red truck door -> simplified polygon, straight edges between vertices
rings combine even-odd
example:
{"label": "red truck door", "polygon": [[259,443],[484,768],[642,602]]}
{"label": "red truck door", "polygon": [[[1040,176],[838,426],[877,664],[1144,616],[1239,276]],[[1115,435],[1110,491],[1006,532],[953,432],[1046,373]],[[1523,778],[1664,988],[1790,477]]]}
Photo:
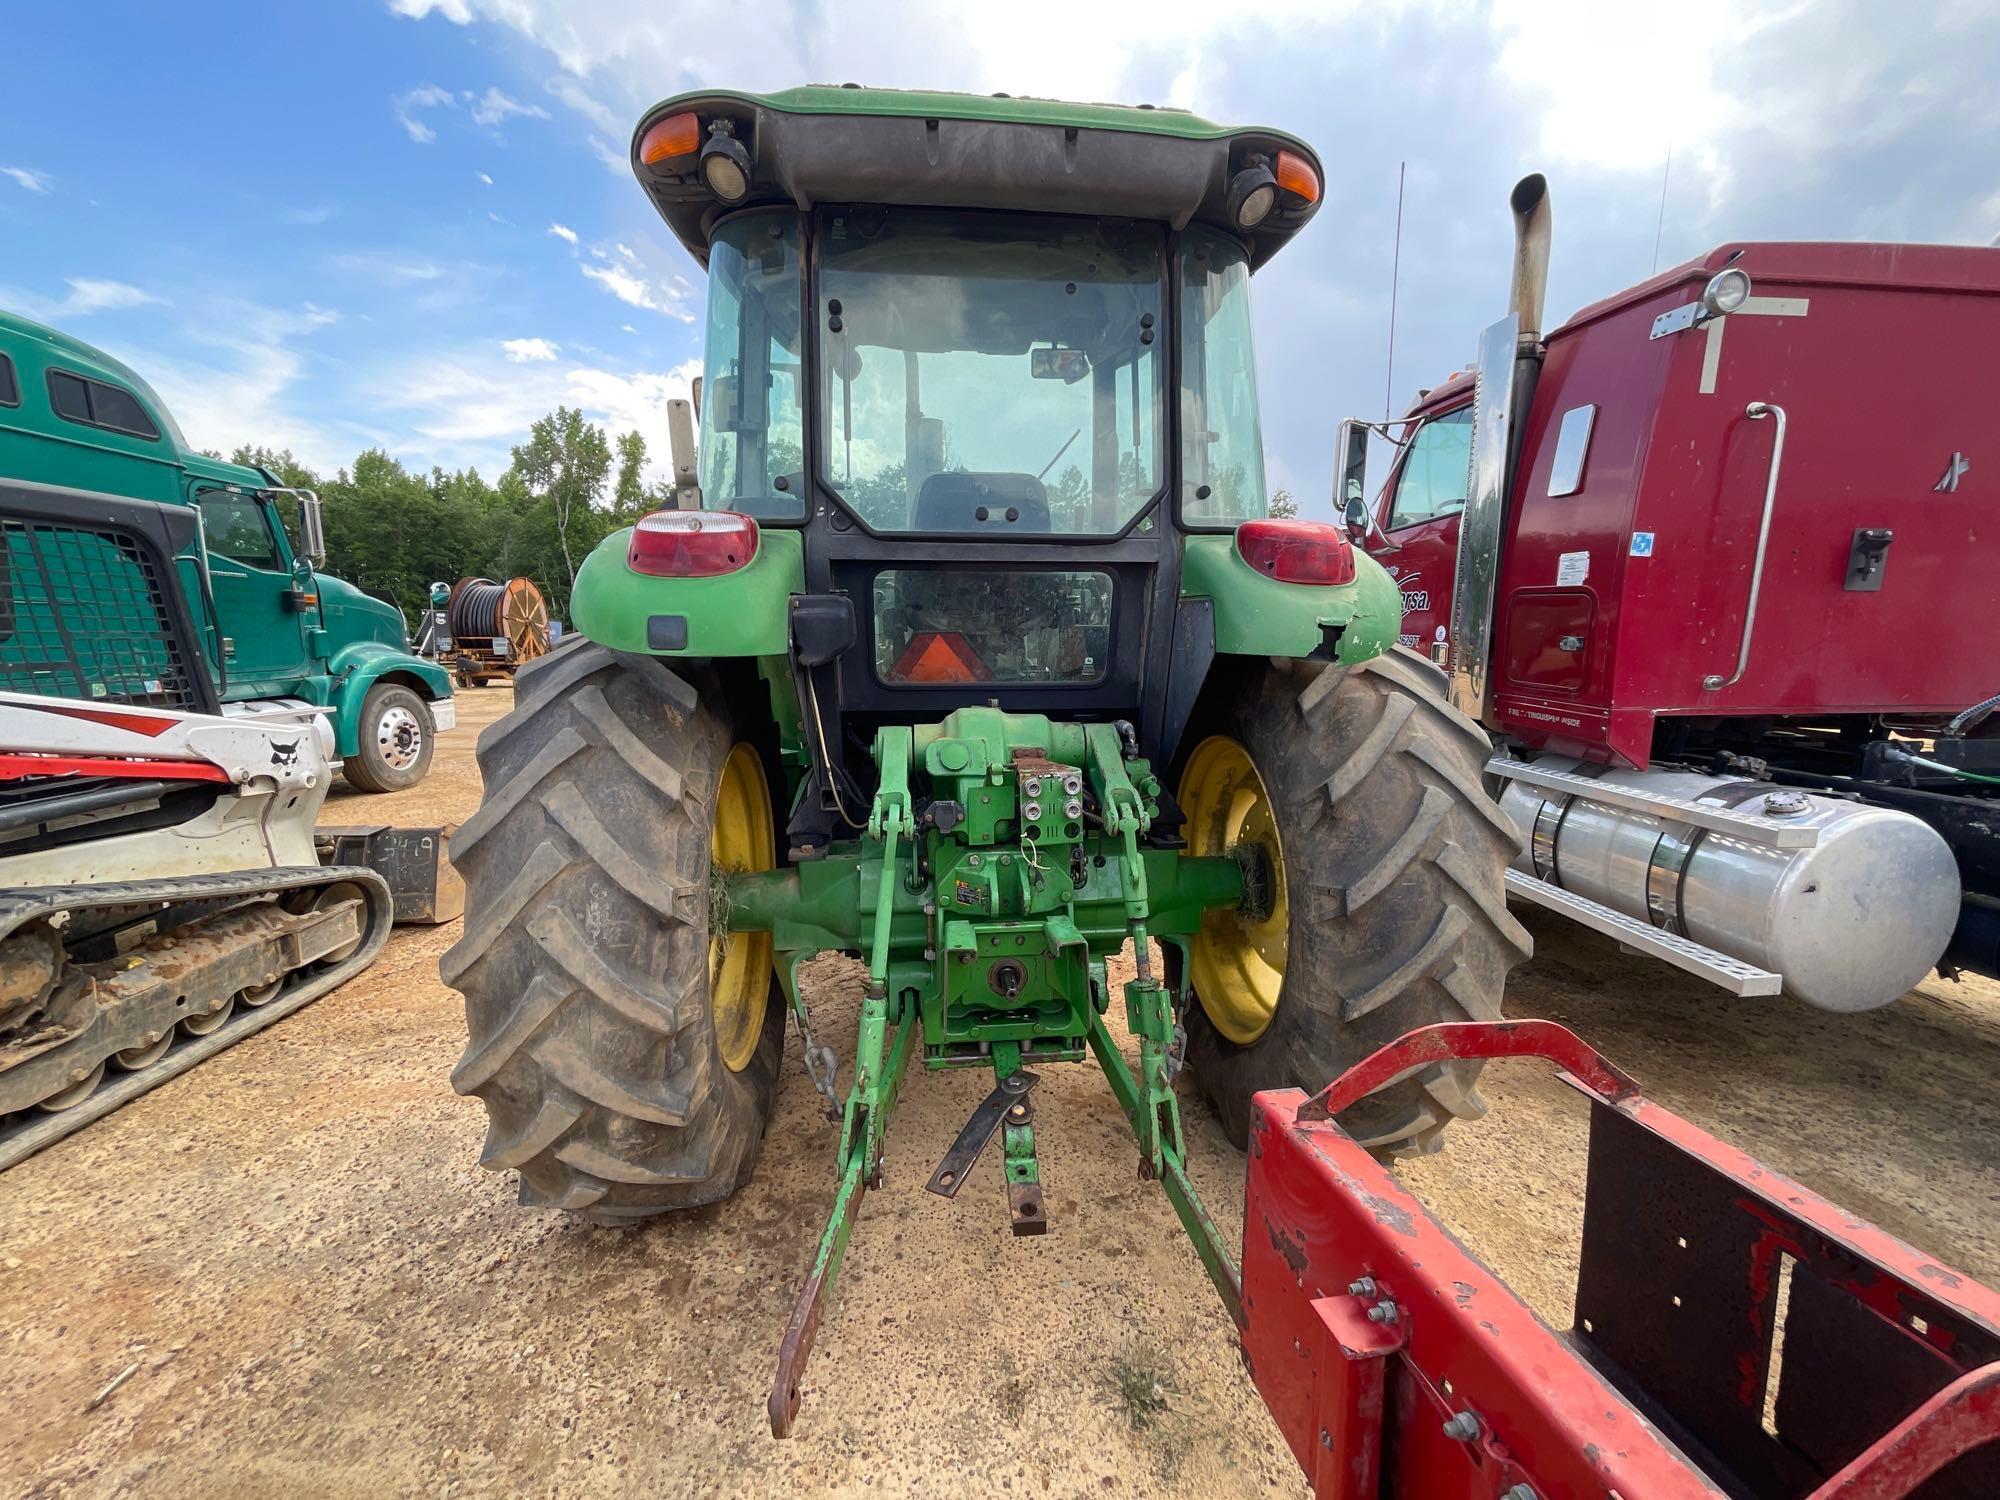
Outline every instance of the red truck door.
{"label": "red truck door", "polygon": [[1443,665],[1450,631],[1459,528],[1468,488],[1473,412],[1470,402],[1424,419],[1406,441],[1378,504],[1377,520],[1393,546],[1375,539],[1366,548],[1399,583],[1404,604],[1400,641]]}

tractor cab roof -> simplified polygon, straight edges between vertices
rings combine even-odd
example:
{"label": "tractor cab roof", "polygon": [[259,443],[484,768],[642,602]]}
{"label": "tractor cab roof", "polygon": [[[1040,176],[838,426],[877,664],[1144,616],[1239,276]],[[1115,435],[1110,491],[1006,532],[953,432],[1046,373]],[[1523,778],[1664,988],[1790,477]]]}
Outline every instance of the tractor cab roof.
{"label": "tractor cab roof", "polygon": [[[631,159],[637,177],[672,230],[698,262],[707,265],[710,233],[721,216],[742,207],[788,203],[804,210],[822,202],[947,207],[1150,220],[1177,228],[1199,221],[1239,236],[1248,246],[1253,269],[1274,255],[1311,217],[1322,194],[1323,170],[1313,149],[1294,136],[1270,128],[1225,128],[1180,110],[951,93],[814,85],[767,95],[705,90],[672,97],[646,112],[632,138]],[[704,182],[697,154],[717,133],[732,137],[748,157],[748,191],[734,202],[723,202]],[[1274,170],[1280,188],[1270,211],[1248,231],[1233,221],[1232,185],[1245,170]]]}

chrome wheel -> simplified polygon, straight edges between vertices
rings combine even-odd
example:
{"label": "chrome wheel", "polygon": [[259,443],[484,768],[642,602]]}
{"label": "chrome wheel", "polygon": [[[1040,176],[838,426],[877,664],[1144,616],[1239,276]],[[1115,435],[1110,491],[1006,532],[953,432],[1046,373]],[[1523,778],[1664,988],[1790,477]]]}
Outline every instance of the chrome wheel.
{"label": "chrome wheel", "polygon": [[383,764],[393,770],[405,772],[417,763],[424,745],[424,729],[416,715],[400,704],[392,704],[380,717],[375,728],[375,739]]}

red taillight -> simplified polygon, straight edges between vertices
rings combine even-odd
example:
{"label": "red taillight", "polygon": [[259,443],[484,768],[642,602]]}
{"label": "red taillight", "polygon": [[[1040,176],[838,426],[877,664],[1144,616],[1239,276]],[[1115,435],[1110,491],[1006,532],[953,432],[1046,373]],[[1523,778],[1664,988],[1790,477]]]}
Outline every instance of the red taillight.
{"label": "red taillight", "polygon": [[1236,532],[1238,553],[1257,571],[1285,583],[1341,586],[1355,581],[1356,569],[1352,546],[1342,529],[1326,523],[1284,519],[1246,520]]}
{"label": "red taillight", "polygon": [[759,533],[754,518],[728,511],[662,510],[647,514],[636,523],[628,549],[628,566],[634,571],[655,576],[691,578],[725,574],[747,567],[757,552]]}

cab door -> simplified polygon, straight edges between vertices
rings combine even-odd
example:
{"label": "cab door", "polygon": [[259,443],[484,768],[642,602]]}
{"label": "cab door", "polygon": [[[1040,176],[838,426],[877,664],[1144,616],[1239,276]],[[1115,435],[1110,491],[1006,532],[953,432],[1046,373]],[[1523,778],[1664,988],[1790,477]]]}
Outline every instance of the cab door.
{"label": "cab door", "polygon": [[1388,545],[1378,535],[1367,548],[1399,584],[1404,605],[1400,641],[1443,666],[1447,662],[1460,518],[1468,493],[1473,411],[1469,403],[1423,420],[1405,444],[1378,505],[1377,518]]}
{"label": "cab door", "polygon": [[219,487],[196,488],[195,501],[201,513],[219,633],[223,639],[227,687],[224,696],[231,700],[298,694],[313,671],[306,632],[311,622],[271,505],[253,494]]}

